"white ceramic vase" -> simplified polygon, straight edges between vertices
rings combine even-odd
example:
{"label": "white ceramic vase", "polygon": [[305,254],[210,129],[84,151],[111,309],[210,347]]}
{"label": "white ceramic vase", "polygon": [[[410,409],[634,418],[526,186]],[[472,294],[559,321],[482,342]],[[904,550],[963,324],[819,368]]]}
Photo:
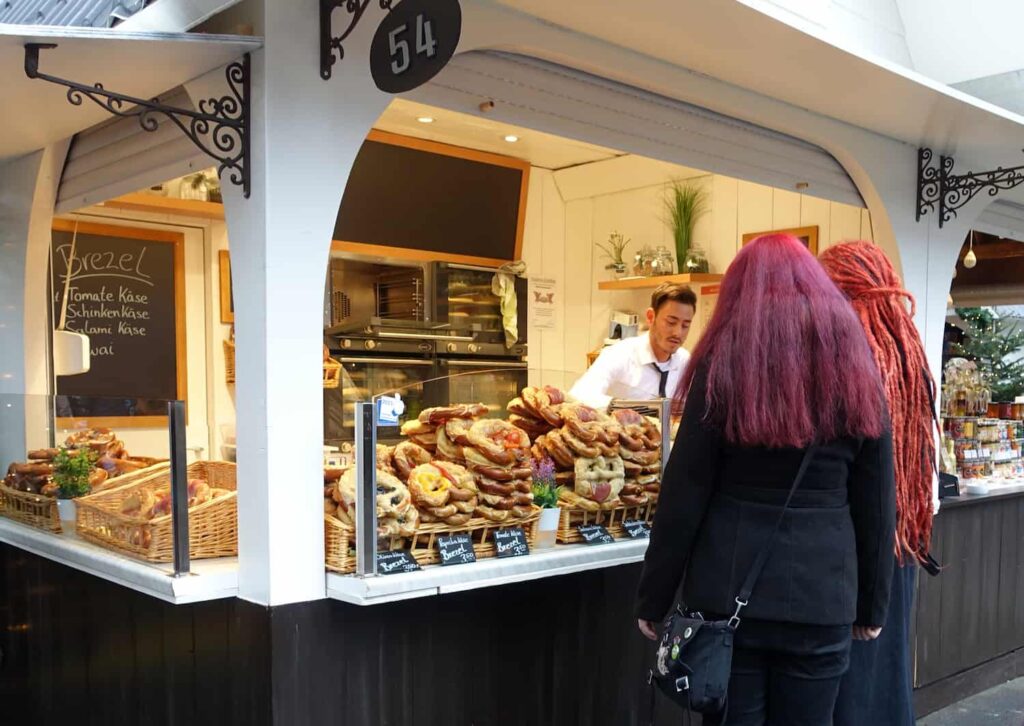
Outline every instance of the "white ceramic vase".
{"label": "white ceramic vase", "polygon": [[76,515],[76,504],[74,499],[67,499],[59,498],[57,501],[58,511],[63,533],[71,533],[75,531]]}
{"label": "white ceramic vase", "polygon": [[560,520],[561,511],[558,507],[542,509],[538,523],[535,539],[533,546],[534,549],[543,549],[553,547],[556,541],[556,534]]}

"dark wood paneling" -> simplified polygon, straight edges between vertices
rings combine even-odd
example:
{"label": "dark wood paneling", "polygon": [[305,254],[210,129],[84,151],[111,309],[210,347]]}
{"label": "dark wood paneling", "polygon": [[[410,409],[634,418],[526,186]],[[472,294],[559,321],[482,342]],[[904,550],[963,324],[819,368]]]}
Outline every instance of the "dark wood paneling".
{"label": "dark wood paneling", "polygon": [[[1011,680],[1024,676],[1024,649],[1020,649],[985,662],[975,667],[914,691],[914,703],[916,717],[921,718],[971,696]],[[1016,724],[1008,724],[1005,726],[1016,726]]]}
{"label": "dark wood paneling", "polygon": [[0,700],[0,726],[71,724],[144,724],[148,726],[271,725],[269,610],[237,600],[223,600],[200,605],[174,606],[5,545],[0,545]]}
{"label": "dark wood paneling", "polygon": [[935,578],[924,576],[920,579],[915,617],[915,686],[922,687],[943,682],[1018,649],[1024,648],[1024,544],[1024,497],[1017,496],[977,502],[973,505],[944,509],[936,519],[932,552],[944,566],[942,574]]}
{"label": "dark wood paneling", "polygon": [[[271,619],[274,656],[274,723],[304,726],[343,722],[345,726],[520,725],[637,726],[648,723],[648,689],[644,678],[654,647],[638,634],[631,610],[640,567],[635,565],[488,589],[362,608],[329,600],[274,608]],[[681,715],[677,708],[660,700],[655,724],[679,724]]]}

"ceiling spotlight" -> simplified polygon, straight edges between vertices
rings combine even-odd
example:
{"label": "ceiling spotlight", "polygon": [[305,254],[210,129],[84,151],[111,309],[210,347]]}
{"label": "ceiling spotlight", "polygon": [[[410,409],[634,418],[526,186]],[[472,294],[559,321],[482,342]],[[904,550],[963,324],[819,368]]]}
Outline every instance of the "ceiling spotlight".
{"label": "ceiling spotlight", "polygon": [[433,123],[435,119],[433,117],[425,116],[421,116],[417,118],[417,121],[424,124],[428,124]]}
{"label": "ceiling spotlight", "polygon": [[505,142],[513,143],[517,142],[519,139],[519,137],[513,134],[509,134],[504,137]]}
{"label": "ceiling spotlight", "polygon": [[972,229],[970,237],[970,245],[968,253],[964,257],[963,264],[968,269],[973,269],[977,263],[977,257],[973,250],[973,245],[974,233]]}

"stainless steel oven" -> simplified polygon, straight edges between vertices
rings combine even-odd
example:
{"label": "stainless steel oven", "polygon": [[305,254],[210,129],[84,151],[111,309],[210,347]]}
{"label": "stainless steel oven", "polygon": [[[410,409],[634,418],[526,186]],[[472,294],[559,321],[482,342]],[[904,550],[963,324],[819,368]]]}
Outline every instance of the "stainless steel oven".
{"label": "stainless steel oven", "polygon": [[481,358],[451,358],[443,357],[438,359],[438,372],[441,377],[438,381],[437,397],[445,402],[478,402],[486,404],[490,409],[490,417],[506,417],[505,407],[509,401],[519,395],[521,389],[528,385],[528,365],[526,361],[510,358],[485,359]]}
{"label": "stainless steel oven", "polygon": [[[497,268],[437,262],[431,268],[431,284],[434,321],[453,330],[476,330],[478,343],[505,343],[504,329],[499,298],[492,291],[492,281]],[[516,278],[515,285],[517,300],[518,346],[525,347],[527,343],[527,281],[523,278]]]}

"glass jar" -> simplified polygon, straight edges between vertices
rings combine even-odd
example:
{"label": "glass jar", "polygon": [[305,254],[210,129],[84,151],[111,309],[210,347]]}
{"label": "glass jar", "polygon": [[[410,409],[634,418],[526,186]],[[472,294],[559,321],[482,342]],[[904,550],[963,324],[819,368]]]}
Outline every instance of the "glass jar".
{"label": "glass jar", "polygon": [[707,274],[710,270],[709,263],[703,250],[694,246],[688,251],[682,272],[690,274]]}

